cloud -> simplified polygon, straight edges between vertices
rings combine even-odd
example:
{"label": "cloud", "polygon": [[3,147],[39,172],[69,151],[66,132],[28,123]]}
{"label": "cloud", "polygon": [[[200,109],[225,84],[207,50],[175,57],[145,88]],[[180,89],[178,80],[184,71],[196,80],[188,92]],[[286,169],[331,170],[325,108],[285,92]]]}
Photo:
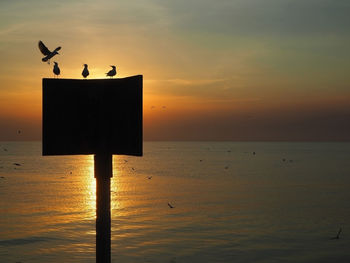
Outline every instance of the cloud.
{"label": "cloud", "polygon": [[332,0],[254,0],[221,0],[217,1],[203,0],[179,0],[175,1],[167,0],[158,0],[157,3],[166,8],[175,28],[183,31],[196,32],[216,33],[251,36],[277,35],[334,34],[349,34],[350,18],[349,14],[350,6],[349,1],[343,0],[336,1]]}

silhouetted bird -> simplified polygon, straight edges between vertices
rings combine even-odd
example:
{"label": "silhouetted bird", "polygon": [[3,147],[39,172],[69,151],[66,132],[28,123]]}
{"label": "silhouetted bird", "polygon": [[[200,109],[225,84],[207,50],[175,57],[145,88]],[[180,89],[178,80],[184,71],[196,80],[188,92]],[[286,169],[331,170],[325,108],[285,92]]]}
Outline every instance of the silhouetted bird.
{"label": "silhouetted bird", "polygon": [[149,177],[148,178],[148,179],[152,179],[152,176],[151,176]]}
{"label": "silhouetted bird", "polygon": [[110,70],[107,74],[106,72],[106,76],[112,77],[116,75],[117,74],[116,69],[116,67],[112,65],[111,64],[112,70]]}
{"label": "silhouetted bird", "polygon": [[88,66],[87,64],[84,64],[84,68],[82,72],[82,76],[85,78],[89,75]]}
{"label": "silhouetted bird", "polygon": [[58,77],[59,74],[60,76],[60,68],[58,67],[58,63],[56,62],[54,62],[53,73]]}
{"label": "silhouetted bird", "polygon": [[17,166],[21,166],[21,164],[17,163],[13,163],[13,165]]}
{"label": "silhouetted bird", "polygon": [[337,236],[330,238],[333,239],[339,239],[340,234],[342,230],[342,228],[340,228],[337,234]]}
{"label": "silhouetted bird", "polygon": [[169,208],[174,208],[169,202],[168,204]]}
{"label": "silhouetted bird", "polygon": [[38,45],[41,52],[45,57],[43,58],[42,59],[43,62],[48,62],[49,65],[50,63],[50,59],[53,57],[57,54],[59,54],[58,52],[61,48],[62,47],[57,47],[55,50],[51,52],[44,44],[42,41],[39,41]]}

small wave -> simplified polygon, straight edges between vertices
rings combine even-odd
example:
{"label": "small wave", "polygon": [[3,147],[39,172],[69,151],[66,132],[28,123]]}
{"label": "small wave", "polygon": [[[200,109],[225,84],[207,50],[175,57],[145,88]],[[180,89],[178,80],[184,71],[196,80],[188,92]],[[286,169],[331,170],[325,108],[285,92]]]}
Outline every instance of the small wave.
{"label": "small wave", "polygon": [[30,237],[26,238],[20,238],[14,239],[0,240],[0,246],[10,246],[23,245],[35,243],[40,242],[46,242],[54,240],[57,240],[57,238],[49,237]]}

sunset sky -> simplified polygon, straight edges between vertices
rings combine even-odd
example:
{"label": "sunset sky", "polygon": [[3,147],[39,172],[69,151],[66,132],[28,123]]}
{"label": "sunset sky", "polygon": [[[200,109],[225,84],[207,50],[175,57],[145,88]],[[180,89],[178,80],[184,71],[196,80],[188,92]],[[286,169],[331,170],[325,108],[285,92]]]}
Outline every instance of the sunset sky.
{"label": "sunset sky", "polygon": [[61,69],[61,78],[81,78],[82,64],[88,63],[90,72],[89,78],[104,78],[111,65],[117,65],[118,78],[140,74],[144,75],[144,140],[194,140],[335,141],[350,140],[350,2],[346,0],[177,0],[133,0],[129,1],[107,0],[65,0],[55,1],[33,0],[0,0],[0,140],[41,140],[41,90],[42,78],[53,77],[52,66],[41,61],[42,56],[37,45],[40,39],[51,49],[62,46],[59,56],[55,57]]}

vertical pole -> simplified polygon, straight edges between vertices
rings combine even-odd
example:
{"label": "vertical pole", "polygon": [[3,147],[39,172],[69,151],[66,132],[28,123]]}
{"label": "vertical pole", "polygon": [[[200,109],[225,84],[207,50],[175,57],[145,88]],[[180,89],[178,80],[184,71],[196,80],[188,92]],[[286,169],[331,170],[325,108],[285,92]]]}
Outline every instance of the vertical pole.
{"label": "vertical pole", "polygon": [[94,170],[96,181],[96,263],[111,263],[111,222],[110,199],[110,179],[112,176],[112,154],[101,153],[94,156]]}

